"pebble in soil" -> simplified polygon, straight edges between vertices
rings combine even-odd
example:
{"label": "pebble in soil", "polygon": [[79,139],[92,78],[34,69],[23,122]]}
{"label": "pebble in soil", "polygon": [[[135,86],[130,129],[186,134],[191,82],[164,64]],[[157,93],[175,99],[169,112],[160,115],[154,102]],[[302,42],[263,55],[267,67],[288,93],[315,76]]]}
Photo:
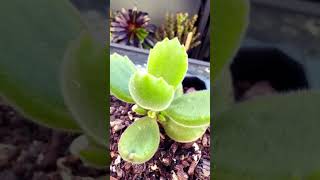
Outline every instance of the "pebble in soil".
{"label": "pebble in soil", "polygon": [[132,105],[122,102],[111,96],[110,101],[110,152],[112,160],[110,170],[111,179],[122,179],[126,180],[133,179],[158,179],[162,180],[169,179],[179,180],[196,179],[204,179],[202,180],[210,179],[210,130],[209,128],[203,136],[195,142],[189,143],[178,143],[172,140],[167,136],[165,135],[164,130],[160,127],[161,137],[159,148],[153,158],[146,163],[137,165],[123,160],[119,155],[117,147],[121,134],[135,119],[140,117],[131,111]]}

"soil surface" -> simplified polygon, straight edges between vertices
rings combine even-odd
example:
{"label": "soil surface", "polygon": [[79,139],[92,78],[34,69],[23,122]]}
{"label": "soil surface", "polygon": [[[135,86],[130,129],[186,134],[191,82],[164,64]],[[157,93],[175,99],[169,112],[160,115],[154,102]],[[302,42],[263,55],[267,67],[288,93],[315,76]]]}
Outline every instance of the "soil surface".
{"label": "soil surface", "polygon": [[79,159],[71,155],[68,148],[71,143],[78,135],[52,130],[29,121],[20,115],[11,107],[0,102],[0,180],[62,180],[62,177],[69,178],[73,180],[90,180],[94,178],[104,176],[108,173],[107,170],[101,170],[85,167]]}
{"label": "soil surface", "polygon": [[131,109],[132,105],[122,102],[111,96],[110,99],[110,152],[112,160],[110,168],[111,179],[131,180],[148,179],[167,180],[165,179],[182,180],[192,179],[203,180],[210,179],[210,127],[202,137],[195,142],[184,144],[175,142],[165,135],[164,131],[160,125],[161,138],[159,148],[158,150],[152,159],[145,163],[140,165],[135,165],[121,159],[117,148],[118,142],[122,133],[139,116],[132,112]]}

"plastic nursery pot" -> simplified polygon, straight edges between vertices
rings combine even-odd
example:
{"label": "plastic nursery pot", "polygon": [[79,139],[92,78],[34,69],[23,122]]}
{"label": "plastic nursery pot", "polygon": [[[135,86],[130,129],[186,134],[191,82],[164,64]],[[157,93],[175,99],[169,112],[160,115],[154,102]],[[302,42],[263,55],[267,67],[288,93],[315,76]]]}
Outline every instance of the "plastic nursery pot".
{"label": "plastic nursery pot", "polygon": [[244,47],[239,50],[230,67],[233,83],[234,95],[235,101],[240,101],[249,98],[249,96],[260,95],[275,92],[284,92],[297,90],[308,89],[309,85],[303,66],[299,62],[277,48],[271,47]]}

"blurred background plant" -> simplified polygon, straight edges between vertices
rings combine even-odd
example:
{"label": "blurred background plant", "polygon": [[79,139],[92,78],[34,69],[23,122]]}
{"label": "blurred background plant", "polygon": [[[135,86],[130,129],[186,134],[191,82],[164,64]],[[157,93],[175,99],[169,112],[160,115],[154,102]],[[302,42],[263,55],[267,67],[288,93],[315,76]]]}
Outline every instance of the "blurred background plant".
{"label": "blurred background plant", "polygon": [[150,23],[150,18],[147,12],[139,11],[138,12],[137,8],[129,9],[122,8],[121,10],[114,13],[110,13],[110,24],[111,42],[123,44],[137,47],[142,48],[148,49],[153,47],[156,41],[155,36],[156,26]]}
{"label": "blurred background plant", "polygon": [[201,44],[201,40],[199,39],[201,34],[198,31],[196,24],[198,17],[197,13],[196,15],[191,16],[186,12],[180,12],[175,14],[173,13],[167,13],[165,17],[165,22],[157,29],[156,34],[156,39],[160,41],[166,38],[172,39],[176,37],[179,39],[180,43],[184,45],[185,46],[187,50],[189,50],[198,46]]}

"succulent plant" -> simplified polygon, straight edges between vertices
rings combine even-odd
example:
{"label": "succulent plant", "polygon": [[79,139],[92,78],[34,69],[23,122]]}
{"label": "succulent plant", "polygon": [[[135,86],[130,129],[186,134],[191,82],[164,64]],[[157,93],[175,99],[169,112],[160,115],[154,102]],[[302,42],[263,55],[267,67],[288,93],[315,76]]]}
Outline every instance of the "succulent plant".
{"label": "succulent plant", "polygon": [[115,54],[110,56],[111,67],[110,89],[111,93],[119,99],[128,103],[134,103],[133,111],[145,117],[135,120],[123,133],[120,138],[118,146],[120,155],[124,160],[139,164],[147,161],[153,157],[157,150],[159,145],[160,139],[159,127],[157,122],[162,125],[167,135],[174,140],[178,142],[190,142],[194,141],[203,135],[208,127],[210,122],[210,92],[207,90],[194,92],[187,94],[183,94],[181,84],[187,71],[188,65],[188,57],[184,46],[180,44],[177,38],[170,40],[166,38],[162,42],[158,42],[150,52],[146,71],[136,69],[134,65],[128,57]]}
{"label": "succulent plant", "polygon": [[141,48],[149,48],[153,47],[156,41],[154,35],[156,30],[156,26],[150,23],[150,18],[146,12],[139,11],[135,8],[127,10],[123,8],[119,11],[118,11],[112,19],[110,26],[110,31],[112,35],[111,42],[119,43],[133,46]]}
{"label": "succulent plant", "polygon": [[177,37],[181,44],[182,44],[186,47],[187,51],[200,45],[202,43],[199,39],[201,34],[197,31],[197,26],[196,28],[195,24],[198,18],[198,15],[196,14],[189,18],[189,14],[180,12],[174,15],[173,13],[169,14],[168,12],[166,15],[165,22],[162,26],[158,28],[155,35],[158,40],[162,40],[165,38],[174,39],[172,38]]}

